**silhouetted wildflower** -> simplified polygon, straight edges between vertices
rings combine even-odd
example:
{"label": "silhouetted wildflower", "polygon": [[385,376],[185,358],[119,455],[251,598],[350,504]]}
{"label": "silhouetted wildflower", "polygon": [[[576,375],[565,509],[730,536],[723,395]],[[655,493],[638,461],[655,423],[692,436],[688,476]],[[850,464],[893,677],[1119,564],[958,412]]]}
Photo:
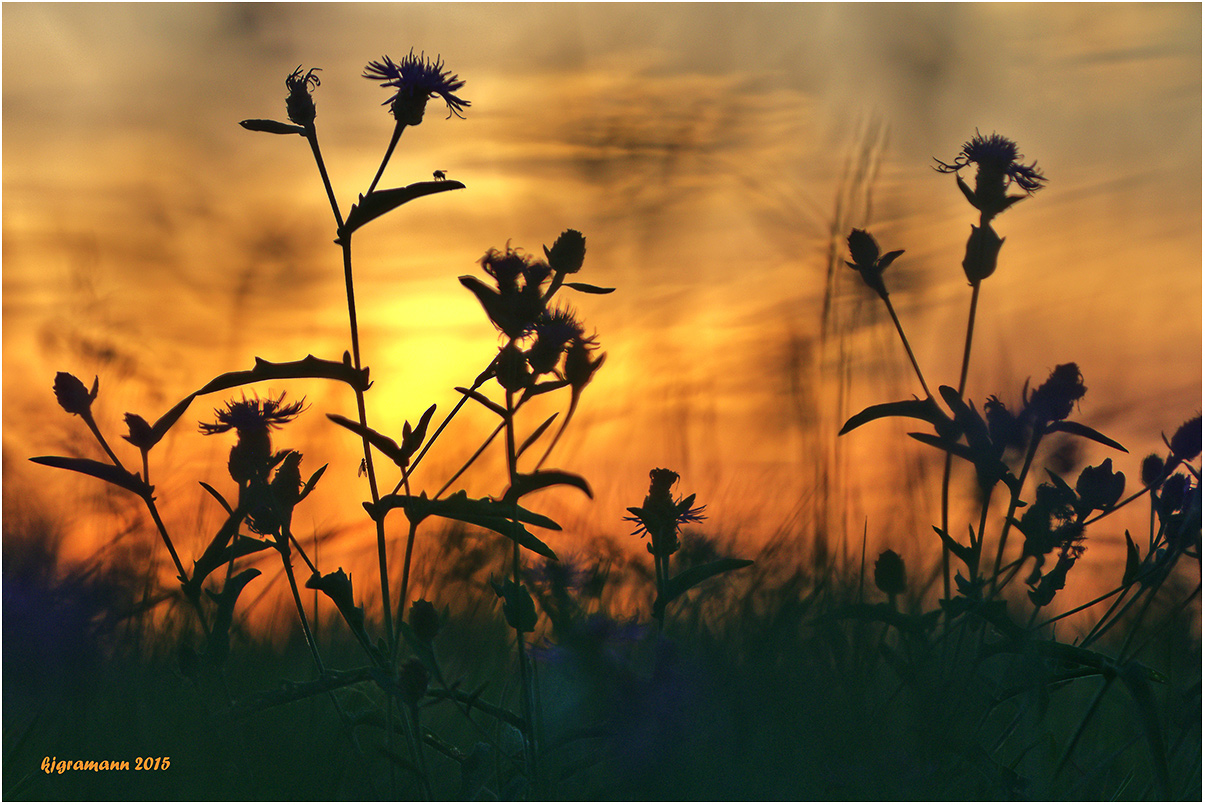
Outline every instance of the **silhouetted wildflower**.
{"label": "silhouetted wildflower", "polygon": [[1184,461],[1190,460],[1201,454],[1202,449],[1202,417],[1198,415],[1182,424],[1170,440],[1169,445],[1174,459]]}
{"label": "silhouetted wildflower", "polygon": [[570,229],[562,233],[557,239],[551,249],[544,247],[545,254],[549,265],[553,270],[565,274],[570,274],[578,272],[583,264],[586,249],[584,236],[578,231]]}
{"label": "silhouetted wildflower", "polygon": [[1025,401],[1025,411],[1033,416],[1035,422],[1040,425],[1062,420],[1069,416],[1076,402],[1082,398],[1087,390],[1083,383],[1083,377],[1076,363],[1057,365],[1047,380],[1032,393]]}
{"label": "silhouetted wildflower", "polygon": [[880,255],[880,249],[875,239],[868,232],[858,229],[853,229],[847,239],[853,262],[847,262],[847,266],[860,272],[865,284],[886,300],[888,293],[882,278],[882,274],[896,258],[903,254],[904,250],[897,250]]}
{"label": "silhouetted wildflower", "polygon": [[677,536],[679,528],[687,522],[699,522],[706,517],[702,514],[704,506],[694,507],[695,494],[674,501],[670,488],[680,479],[677,473],[667,469],[652,469],[650,473],[650,488],[642,507],[629,507],[628,511],[635,515],[624,519],[638,524],[632,535],[645,533],[652,537],[647,549],[655,555],[668,556],[675,552],[680,546]]}
{"label": "silhouetted wildflower", "polygon": [[974,285],[993,274],[996,269],[1001,248],[1004,241],[988,223],[981,227],[971,226],[972,231],[967,243],[962,266],[969,281]]}
{"label": "silhouetted wildflower", "polygon": [[1061,550],[1055,567],[1045,575],[1029,582],[1032,588],[1029,592],[1030,599],[1038,608],[1050,604],[1058,591],[1064,589],[1067,573],[1082,554],[1084,550],[1082,545],[1068,545]]}
{"label": "silhouetted wildflower", "polygon": [[892,597],[904,593],[906,588],[906,580],[905,567],[902,557],[891,549],[882,552],[875,563],[874,572],[874,581],[877,588],[884,593]]}
{"label": "silhouetted wildflower", "polygon": [[308,128],[312,126],[316,117],[316,108],[310,90],[311,84],[315,87],[320,86],[320,79],[314,74],[321,68],[311,68],[308,72],[302,73],[302,67],[298,66],[285,80],[289,94],[286,100],[286,107],[288,118],[296,124]]}
{"label": "silhouetted wildflower", "polygon": [[409,624],[420,641],[431,643],[438,634],[440,627],[440,618],[432,603],[423,599],[418,599],[411,606],[409,616]]}
{"label": "silhouetted wildflower", "polygon": [[[1036,163],[1026,166],[1017,161],[1022,157],[1015,142],[997,134],[985,137],[976,132],[975,137],[964,145],[958,156],[950,164],[934,159],[938,163],[935,169],[943,173],[955,173],[960,188],[970,203],[982,212],[986,221],[1026,196],[1006,196],[1006,189],[1014,182],[1029,195],[1041,188],[1047,180],[1037,168]],[[969,188],[957,172],[974,163],[977,168],[974,192]]]}
{"label": "silhouetted wildflower", "polygon": [[1002,453],[1007,448],[1019,449],[1025,445],[1025,430],[1021,421],[1018,417],[1008,410],[1004,403],[994,396],[989,397],[984,406],[985,417],[991,443]]}
{"label": "silhouetted wildflower", "polygon": [[65,372],[57,372],[53,388],[58,404],[67,412],[74,415],[90,415],[91,404],[97,397],[99,381],[97,377],[94,381],[91,391],[75,376]]}
{"label": "silhouetted wildflower", "polygon": [[241,484],[254,478],[266,478],[271,462],[270,430],[289,422],[304,410],[304,399],[285,405],[284,400],[286,394],[282,393],[278,398],[262,400],[255,398],[228,402],[224,409],[215,409],[216,423],[200,423],[200,431],[206,435],[213,435],[235,430],[238,436],[238,442],[231,452],[228,466],[232,478]]}
{"label": "silhouetted wildflower", "polygon": [[567,349],[565,363],[565,378],[576,392],[580,392],[590,381],[595,373],[602,364],[606,357],[605,352],[596,359],[590,357],[596,346],[592,338],[575,337]]}
{"label": "silhouetted wildflower", "polygon": [[1164,459],[1157,454],[1150,454],[1144,460],[1142,464],[1141,475],[1142,482],[1144,486],[1151,486],[1155,485],[1165,477],[1167,470]]}
{"label": "silhouetted wildflower", "polygon": [[431,97],[440,96],[449,108],[449,118],[453,115],[463,118],[460,113],[471,104],[453,94],[466,83],[445,69],[439,56],[433,63],[426,59],[424,54],[415,57],[412,50],[407,57],[396,63],[386,56],[380,61],[369,62],[363,75],[367,79],[381,82],[381,86],[394,88],[397,92],[384,104],[390,104],[392,113],[398,122],[408,125],[417,125],[422,122],[426,104]]}
{"label": "silhouetted wildflower", "polygon": [[528,359],[534,372],[538,374],[551,372],[559,361],[561,355],[572,340],[582,338],[583,328],[576,320],[572,310],[555,309],[551,311],[544,310],[533,325],[535,340],[529,352]]}
{"label": "silhouetted wildflower", "polygon": [[130,434],[122,438],[142,450],[149,450],[156,444],[156,439],[151,425],[139,415],[128,413],[124,417]]}
{"label": "silhouetted wildflower", "polygon": [[1124,491],[1125,477],[1123,473],[1113,471],[1111,457],[1096,467],[1084,467],[1076,483],[1076,491],[1079,496],[1078,509],[1082,516],[1093,510],[1103,511],[1112,507],[1121,497]]}

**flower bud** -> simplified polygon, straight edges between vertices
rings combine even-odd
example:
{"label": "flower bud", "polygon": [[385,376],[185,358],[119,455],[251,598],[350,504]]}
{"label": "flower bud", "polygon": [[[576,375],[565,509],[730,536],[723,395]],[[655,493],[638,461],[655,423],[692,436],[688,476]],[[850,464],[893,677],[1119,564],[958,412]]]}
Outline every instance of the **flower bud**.
{"label": "flower bud", "polygon": [[1182,424],[1173,436],[1169,444],[1174,458],[1178,460],[1190,460],[1200,455],[1202,448],[1202,419],[1200,415]]}
{"label": "flower bud", "polygon": [[583,265],[586,248],[584,236],[577,230],[569,229],[562,233],[557,239],[551,249],[544,247],[548,263],[553,270],[565,274],[572,274],[578,272]]}
{"label": "flower bud", "polygon": [[294,123],[307,129],[313,126],[316,115],[316,108],[310,90],[311,84],[316,87],[321,83],[315,73],[320,68],[313,68],[304,74],[300,66],[287,77],[285,81],[289,94],[286,99],[286,109],[289,119]]}
{"label": "flower bud", "polygon": [[889,549],[881,553],[875,564],[874,573],[874,580],[877,588],[889,596],[893,596],[904,593],[906,585],[905,565],[900,555]]}
{"label": "flower bud", "polygon": [[129,435],[122,437],[127,441],[144,451],[151,449],[157,443],[152,427],[141,416],[130,413],[125,413],[125,421],[129,430]]}
{"label": "flower bud", "polygon": [[1121,497],[1124,491],[1125,478],[1123,473],[1113,471],[1111,458],[1105,460],[1101,465],[1094,467],[1089,466],[1083,469],[1076,483],[1076,491],[1079,496],[1079,509],[1084,512],[1095,510],[1105,511],[1113,506]]}
{"label": "flower bud", "polygon": [[53,387],[54,393],[59,404],[64,410],[73,415],[89,415],[92,403],[96,398],[98,391],[98,377],[94,379],[94,383],[90,392],[81,381],[73,375],[65,372],[58,372],[56,376]]}
{"label": "flower bud", "polygon": [[1083,397],[1087,390],[1083,383],[1083,377],[1075,363],[1057,365],[1047,380],[1036,390],[1026,403],[1027,410],[1042,424],[1063,420],[1070,415],[1075,403]]}
{"label": "flower bud", "polygon": [[1163,479],[1166,473],[1165,462],[1163,458],[1157,454],[1151,454],[1145,458],[1142,465],[1141,476],[1143,485],[1148,487],[1154,485]]}
{"label": "flower bud", "polygon": [[533,377],[527,365],[527,356],[517,347],[512,343],[501,349],[496,369],[496,377],[500,385],[508,391],[515,392],[525,389],[531,384]]}
{"label": "flower bud", "polygon": [[431,643],[437,635],[440,627],[440,619],[433,605],[425,600],[419,599],[412,604],[409,616],[409,624],[420,641],[427,643]]}
{"label": "flower bud", "polygon": [[998,256],[1004,240],[997,235],[990,225],[979,227],[972,225],[972,232],[968,240],[963,264],[964,272],[972,285],[976,285],[996,271]]}

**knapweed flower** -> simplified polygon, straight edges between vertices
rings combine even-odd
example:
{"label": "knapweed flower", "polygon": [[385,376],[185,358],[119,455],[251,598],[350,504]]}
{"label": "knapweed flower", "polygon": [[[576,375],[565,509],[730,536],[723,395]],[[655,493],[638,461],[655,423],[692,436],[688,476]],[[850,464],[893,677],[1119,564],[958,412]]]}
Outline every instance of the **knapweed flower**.
{"label": "knapweed flower", "polygon": [[647,533],[650,537],[649,552],[657,556],[668,556],[677,551],[680,546],[677,536],[678,531],[683,524],[690,522],[699,522],[706,517],[702,514],[704,506],[694,507],[695,494],[674,501],[670,488],[679,480],[679,475],[671,470],[658,468],[650,471],[650,488],[642,507],[628,507],[633,516],[624,519],[638,524],[632,535]]}
{"label": "knapweed flower", "polygon": [[312,68],[307,72],[302,73],[302,67],[298,66],[285,80],[289,94],[286,100],[286,107],[288,118],[296,124],[308,128],[312,126],[316,117],[316,108],[310,90],[312,84],[315,88],[321,84],[318,78],[315,74],[321,68]]}
{"label": "knapweed flower", "polygon": [[439,57],[433,62],[426,59],[424,53],[416,57],[412,50],[407,57],[396,63],[386,56],[380,61],[373,61],[366,67],[363,76],[368,79],[381,82],[381,86],[394,88],[397,92],[384,104],[390,104],[392,113],[398,122],[407,125],[417,125],[422,122],[426,104],[429,99],[439,95],[449,108],[449,118],[453,115],[463,118],[460,113],[471,104],[452,93],[463,87],[465,82],[444,69],[444,65]]}
{"label": "knapweed flower", "polygon": [[255,398],[228,402],[225,408],[215,409],[216,423],[200,423],[200,431],[206,435],[214,435],[235,430],[238,436],[238,442],[231,452],[229,466],[232,478],[240,483],[264,477],[270,468],[271,455],[270,430],[279,427],[293,419],[304,410],[304,399],[285,405],[284,400],[286,394],[282,393],[278,398],[262,400]]}
{"label": "knapweed flower", "polygon": [[554,243],[551,249],[545,246],[544,250],[548,263],[554,270],[563,274],[572,274],[578,272],[583,265],[586,248],[584,236],[578,230],[569,229],[562,233]]}
{"label": "knapweed flower", "polygon": [[552,273],[552,269],[546,262],[533,260],[526,255],[509,247],[504,251],[490,249],[480,261],[483,270],[495,280],[496,290],[473,276],[460,276],[460,283],[474,293],[496,327],[512,339],[522,338],[530,334],[545,308],[542,286]]}
{"label": "knapweed flower", "polygon": [[[971,204],[981,211],[986,221],[1027,196],[1006,196],[1006,189],[1014,183],[1029,195],[1041,188],[1048,179],[1037,169],[1036,162],[1027,166],[1019,162],[1022,156],[1016,143],[1003,136],[994,133],[987,138],[976,132],[975,137],[964,145],[958,156],[949,164],[936,159],[936,170],[943,173],[955,173],[960,188]],[[959,175],[959,171],[974,163],[977,169],[974,192],[969,188]]]}
{"label": "knapweed flower", "polygon": [[143,417],[132,413],[125,413],[125,420],[130,434],[122,437],[124,439],[140,449],[145,451],[149,450],[158,442],[151,426]]}
{"label": "knapweed flower", "polygon": [[1064,420],[1072,411],[1075,403],[1083,397],[1087,390],[1083,382],[1083,377],[1076,363],[1057,365],[1047,380],[1025,399],[1025,412],[1032,416],[1037,426],[1044,426],[1052,422]]}
{"label": "knapweed flower", "polygon": [[897,250],[881,255],[877,241],[868,232],[858,229],[853,229],[847,240],[853,262],[846,261],[847,266],[860,272],[864,282],[882,298],[886,300],[888,293],[882,278],[882,274],[896,258],[903,254],[904,250]]}
{"label": "knapweed flower", "polygon": [[1192,460],[1202,452],[1202,416],[1198,415],[1182,424],[1168,443],[1174,459],[1182,461]]}
{"label": "knapweed flower", "polygon": [[528,354],[528,359],[532,369],[537,374],[551,372],[557,365],[561,355],[573,339],[582,339],[583,331],[582,325],[578,323],[572,310],[558,308],[551,311],[544,310],[533,325],[535,339]]}
{"label": "knapweed flower", "polygon": [[1077,507],[1082,516],[1093,510],[1105,511],[1114,506],[1123,494],[1125,485],[1125,473],[1113,471],[1111,458],[1107,458],[1101,465],[1085,467],[1081,472],[1076,484],[1076,491],[1079,496]]}

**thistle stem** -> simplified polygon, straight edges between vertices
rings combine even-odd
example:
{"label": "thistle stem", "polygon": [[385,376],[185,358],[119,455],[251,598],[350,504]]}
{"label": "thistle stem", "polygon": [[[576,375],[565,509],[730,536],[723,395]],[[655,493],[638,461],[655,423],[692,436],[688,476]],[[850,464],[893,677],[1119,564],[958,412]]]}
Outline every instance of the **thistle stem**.
{"label": "thistle stem", "polygon": [[306,139],[310,145],[327,194],[330,205],[337,224],[337,229],[342,229],[344,222],[339,209],[336,197],[323,160],[318,143],[316,131],[312,124],[307,128]]}
{"label": "thistle stem", "polygon": [[916,374],[923,388],[927,398],[934,398],[925,380],[923,374],[900,322],[888,295],[883,295],[882,297],[899,335]]}
{"label": "thistle stem", "polygon": [[386,151],[380,166],[367,191],[364,195],[367,196],[371,194],[379,182],[404,129],[406,127],[405,123],[398,122],[395,127]]}

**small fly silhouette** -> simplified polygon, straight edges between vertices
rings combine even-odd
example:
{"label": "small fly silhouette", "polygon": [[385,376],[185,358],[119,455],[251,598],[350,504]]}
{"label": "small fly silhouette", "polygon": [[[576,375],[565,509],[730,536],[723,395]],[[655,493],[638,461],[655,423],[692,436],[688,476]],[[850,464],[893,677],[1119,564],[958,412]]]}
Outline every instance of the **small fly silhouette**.
{"label": "small fly silhouette", "polygon": [[446,172],[442,170],[436,170],[433,172],[433,176],[436,181],[444,181],[447,179]]}

